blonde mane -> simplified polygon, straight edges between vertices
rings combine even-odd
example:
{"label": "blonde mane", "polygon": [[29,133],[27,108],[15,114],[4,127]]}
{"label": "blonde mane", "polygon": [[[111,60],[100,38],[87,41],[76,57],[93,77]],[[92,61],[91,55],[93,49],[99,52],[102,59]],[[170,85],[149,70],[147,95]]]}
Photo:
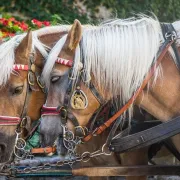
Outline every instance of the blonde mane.
{"label": "blonde mane", "polygon": [[[138,18],[132,18],[123,20],[121,19],[117,19],[109,21],[98,26],[91,26],[83,30],[83,36],[79,47],[76,51],[74,62],[74,66],[78,67],[80,59],[83,60],[84,66],[84,79],[88,81],[93,73],[97,85],[102,91],[105,99],[107,92],[112,97],[119,97],[118,106],[124,105],[132,96],[135,91],[140,87],[145,76],[156,59],[156,56],[160,46],[164,40],[162,34],[160,23],[157,19],[145,16],[141,16]],[[56,59],[63,46],[66,36],[57,43],[50,53],[46,64],[43,71],[43,77],[48,85],[49,77]],[[154,83],[160,74],[161,66],[158,67],[154,76]],[[132,116],[132,107],[128,110],[130,119]],[[77,67],[73,71],[74,76],[78,75]]]}

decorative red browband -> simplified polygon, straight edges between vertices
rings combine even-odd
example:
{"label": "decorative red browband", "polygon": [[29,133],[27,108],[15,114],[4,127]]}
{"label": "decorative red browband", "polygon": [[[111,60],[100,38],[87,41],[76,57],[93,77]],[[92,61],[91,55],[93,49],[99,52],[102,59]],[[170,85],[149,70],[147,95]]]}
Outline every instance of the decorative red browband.
{"label": "decorative red browband", "polygon": [[57,107],[47,107],[44,105],[43,105],[41,110],[41,114],[42,116],[47,115],[59,115],[60,113],[57,109]]}
{"label": "decorative red browband", "polygon": [[67,66],[72,67],[73,63],[73,61],[71,60],[69,60],[58,57],[56,61],[55,62],[59,64],[61,64]]}
{"label": "decorative red browband", "polygon": [[14,64],[13,67],[14,70],[21,70],[28,71],[29,69],[28,65],[18,64]]}
{"label": "decorative red browband", "polygon": [[18,125],[20,123],[21,119],[20,117],[5,116],[0,116],[0,125]]}

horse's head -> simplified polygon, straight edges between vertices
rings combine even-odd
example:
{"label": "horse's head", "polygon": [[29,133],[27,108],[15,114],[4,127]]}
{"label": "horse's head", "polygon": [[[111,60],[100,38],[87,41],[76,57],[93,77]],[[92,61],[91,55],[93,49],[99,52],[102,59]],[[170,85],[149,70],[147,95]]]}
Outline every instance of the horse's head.
{"label": "horse's head", "polygon": [[[15,51],[15,56],[11,57],[6,57],[7,62],[3,62],[3,59],[1,59],[1,77],[0,100],[1,101],[0,108],[0,162],[8,161],[11,155],[14,145],[15,137],[15,133],[17,126],[20,122],[24,112],[26,104],[25,102],[27,97],[28,91],[27,93],[28,83],[27,79],[28,73],[27,67],[29,63],[29,59],[32,48],[32,33],[28,32],[27,34],[21,42],[17,47]],[[7,50],[4,45],[4,49],[2,49],[1,55],[4,53],[2,52]],[[3,44],[0,46],[3,47]]]}
{"label": "horse's head", "polygon": [[[97,99],[93,94],[89,88],[88,85],[81,81],[76,83],[73,79],[75,78],[69,76],[74,76],[72,66],[74,58],[80,58],[79,45],[80,41],[82,37],[82,27],[79,21],[75,20],[73,25],[67,36],[64,36],[54,47],[49,56],[46,64],[43,71],[43,75],[46,81],[49,88],[46,103],[44,108],[44,112],[41,123],[42,142],[44,146],[51,145],[53,144],[57,137],[63,135],[63,128],[66,123],[69,130],[76,131],[78,128],[78,131],[84,131],[83,127],[87,125],[90,118],[100,105]],[[80,62],[73,65],[73,68],[78,68],[79,73],[82,69],[82,63]],[[60,114],[54,111],[54,115],[51,115],[53,109],[46,107],[58,107]]]}

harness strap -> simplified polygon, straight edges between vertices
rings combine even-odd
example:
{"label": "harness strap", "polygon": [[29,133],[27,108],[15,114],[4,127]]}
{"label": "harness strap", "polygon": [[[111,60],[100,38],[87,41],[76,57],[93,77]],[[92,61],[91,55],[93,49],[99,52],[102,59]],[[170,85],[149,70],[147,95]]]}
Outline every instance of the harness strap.
{"label": "harness strap", "polygon": [[[161,23],[161,27],[163,34],[164,39],[166,39],[169,35],[170,37],[172,32],[173,32],[175,37],[176,35],[177,37],[177,35],[176,31],[171,23]],[[176,58],[176,62],[179,69],[180,69],[180,55],[178,49],[178,48],[174,42],[172,45],[172,47]]]}
{"label": "harness strap", "polygon": [[99,93],[92,82],[93,81],[90,81],[89,86],[89,88],[100,104],[101,105],[105,104],[105,102],[103,98]]}
{"label": "harness strap", "polygon": [[180,153],[179,152],[171,140],[172,139],[167,139],[162,142],[162,144],[176,157],[180,162]]}
{"label": "harness strap", "polygon": [[44,154],[55,153],[56,152],[56,148],[54,147],[47,147],[43,148],[35,148],[31,149],[31,153],[34,154]]}
{"label": "harness strap", "polygon": [[167,39],[160,48],[158,55],[158,59],[157,60],[151,68],[149,72],[146,76],[142,84],[132,97],[129,100],[120,110],[107,121],[102,125],[97,128],[92,132],[88,135],[81,140],[85,142],[89,141],[92,137],[100,134],[107,128],[120,116],[129,108],[136,99],[138,96],[143,90],[151,78],[153,76],[156,69],[159,65],[163,59],[164,55],[165,55],[169,48],[175,41],[175,39]]}
{"label": "harness strap", "polygon": [[1,127],[3,125],[18,125],[20,123],[21,119],[20,117],[5,116],[0,116],[0,123]]}
{"label": "harness strap", "polygon": [[110,151],[117,152],[122,152],[120,153],[127,151],[142,148],[150,145],[160,141],[164,140],[177,134],[180,133],[180,116],[178,117],[161,124],[154,127],[141,132],[137,133],[124,137],[119,138],[117,137],[111,141],[111,143],[110,148],[109,146]]}

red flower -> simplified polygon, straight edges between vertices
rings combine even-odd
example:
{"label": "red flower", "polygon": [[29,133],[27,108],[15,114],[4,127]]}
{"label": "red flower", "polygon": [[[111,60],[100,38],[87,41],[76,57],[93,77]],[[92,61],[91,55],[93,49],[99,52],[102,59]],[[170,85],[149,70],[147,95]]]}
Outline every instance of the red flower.
{"label": "red flower", "polygon": [[7,20],[11,21],[16,21],[14,17],[12,17]]}
{"label": "red flower", "polygon": [[8,20],[7,20],[3,18],[1,18],[0,21],[4,26],[7,26],[8,24]]}
{"label": "red flower", "polygon": [[26,23],[22,22],[20,25],[21,29],[24,31],[26,31],[28,29],[28,25]]}
{"label": "red flower", "polygon": [[48,21],[43,21],[43,25],[48,26],[50,26],[50,22]]}
{"label": "red flower", "polygon": [[42,22],[37,20],[38,19],[33,19],[31,22],[35,25],[39,27],[39,28],[42,27],[43,23]]}

